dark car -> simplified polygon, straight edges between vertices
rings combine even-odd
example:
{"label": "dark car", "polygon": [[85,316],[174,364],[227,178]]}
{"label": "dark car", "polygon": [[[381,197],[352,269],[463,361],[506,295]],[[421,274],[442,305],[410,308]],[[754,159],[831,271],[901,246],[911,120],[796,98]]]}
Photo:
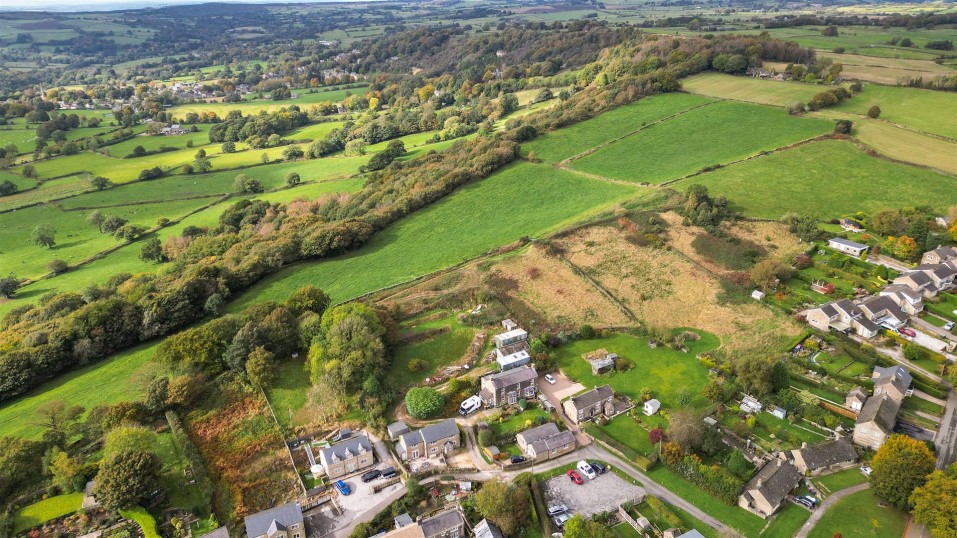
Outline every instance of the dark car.
{"label": "dark car", "polygon": [[599,462],[592,461],[588,462],[598,475],[603,474],[607,471],[606,465]]}
{"label": "dark car", "polygon": [[363,474],[361,477],[362,482],[366,483],[379,478],[383,473],[379,470],[372,470]]}
{"label": "dark car", "polygon": [[510,460],[512,464],[514,464],[521,463],[526,461],[526,458],[522,456],[518,455],[513,455],[515,456],[511,456]]}
{"label": "dark car", "polygon": [[397,472],[392,466],[386,468],[381,471],[381,478],[389,479],[397,476]]}

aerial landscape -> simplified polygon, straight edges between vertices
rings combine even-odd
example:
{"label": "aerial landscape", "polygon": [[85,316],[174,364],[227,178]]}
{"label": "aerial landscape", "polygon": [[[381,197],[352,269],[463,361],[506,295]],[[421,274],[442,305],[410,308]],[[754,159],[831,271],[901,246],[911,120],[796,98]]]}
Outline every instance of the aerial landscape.
{"label": "aerial landscape", "polygon": [[610,0],[416,0],[209,3],[66,0],[0,5],[0,537],[169,538],[779,538],[957,538],[957,28],[957,3],[940,1]]}

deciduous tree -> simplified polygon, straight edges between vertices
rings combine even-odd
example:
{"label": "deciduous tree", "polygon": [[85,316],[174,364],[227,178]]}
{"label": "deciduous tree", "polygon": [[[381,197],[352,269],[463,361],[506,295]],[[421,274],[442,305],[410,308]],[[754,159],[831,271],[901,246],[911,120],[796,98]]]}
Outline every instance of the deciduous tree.
{"label": "deciduous tree", "polygon": [[894,434],[887,438],[874,457],[871,463],[872,471],[870,478],[870,483],[875,495],[903,510],[910,511],[910,495],[917,488],[925,484],[928,476],[935,469],[935,459],[933,454],[925,443],[900,434]]}
{"label": "deciduous tree", "polygon": [[52,248],[56,244],[55,237],[56,230],[50,225],[45,223],[41,223],[34,228],[31,235],[32,240],[34,244],[48,248]]}
{"label": "deciduous tree", "polygon": [[945,471],[935,470],[927,479],[925,484],[914,489],[909,501],[913,508],[912,514],[915,520],[928,526],[934,538],[950,538],[957,537],[957,464],[953,464]]}
{"label": "deciduous tree", "polygon": [[507,484],[499,479],[494,479],[485,483],[476,495],[475,502],[476,508],[481,515],[493,523],[506,535],[510,536],[515,534],[528,517],[528,504],[527,491],[523,488],[511,484]]}
{"label": "deciduous tree", "polygon": [[113,510],[132,507],[147,499],[158,486],[162,464],[158,456],[152,453],[139,450],[128,450],[119,453],[105,460],[96,477],[96,485],[95,494],[98,502],[106,509]]}
{"label": "deciduous tree", "polygon": [[443,395],[431,387],[414,387],[407,392],[405,399],[406,405],[410,414],[415,418],[424,419],[430,418],[443,409],[445,402]]}

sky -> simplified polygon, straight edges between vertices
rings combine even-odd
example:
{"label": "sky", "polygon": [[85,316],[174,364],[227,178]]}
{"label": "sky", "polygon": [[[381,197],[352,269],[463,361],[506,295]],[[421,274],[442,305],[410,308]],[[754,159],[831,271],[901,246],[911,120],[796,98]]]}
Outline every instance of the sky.
{"label": "sky", "polygon": [[[115,10],[120,9],[133,9],[195,3],[206,3],[211,0],[56,0],[0,0],[0,11],[9,10],[53,11],[58,12]],[[258,4],[277,3],[316,3],[336,1],[370,1],[368,0],[229,0],[229,3],[254,3]]]}

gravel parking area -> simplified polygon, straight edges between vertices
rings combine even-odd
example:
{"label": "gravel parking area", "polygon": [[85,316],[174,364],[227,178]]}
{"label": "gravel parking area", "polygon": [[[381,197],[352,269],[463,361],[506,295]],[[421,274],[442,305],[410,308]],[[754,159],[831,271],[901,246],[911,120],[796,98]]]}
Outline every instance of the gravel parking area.
{"label": "gravel parking area", "polygon": [[555,477],[547,481],[544,485],[546,505],[561,503],[567,505],[570,513],[578,513],[586,517],[603,512],[616,510],[620,503],[644,494],[643,488],[630,483],[609,471],[593,480],[584,479],[584,484],[579,486],[575,484],[565,475]]}

